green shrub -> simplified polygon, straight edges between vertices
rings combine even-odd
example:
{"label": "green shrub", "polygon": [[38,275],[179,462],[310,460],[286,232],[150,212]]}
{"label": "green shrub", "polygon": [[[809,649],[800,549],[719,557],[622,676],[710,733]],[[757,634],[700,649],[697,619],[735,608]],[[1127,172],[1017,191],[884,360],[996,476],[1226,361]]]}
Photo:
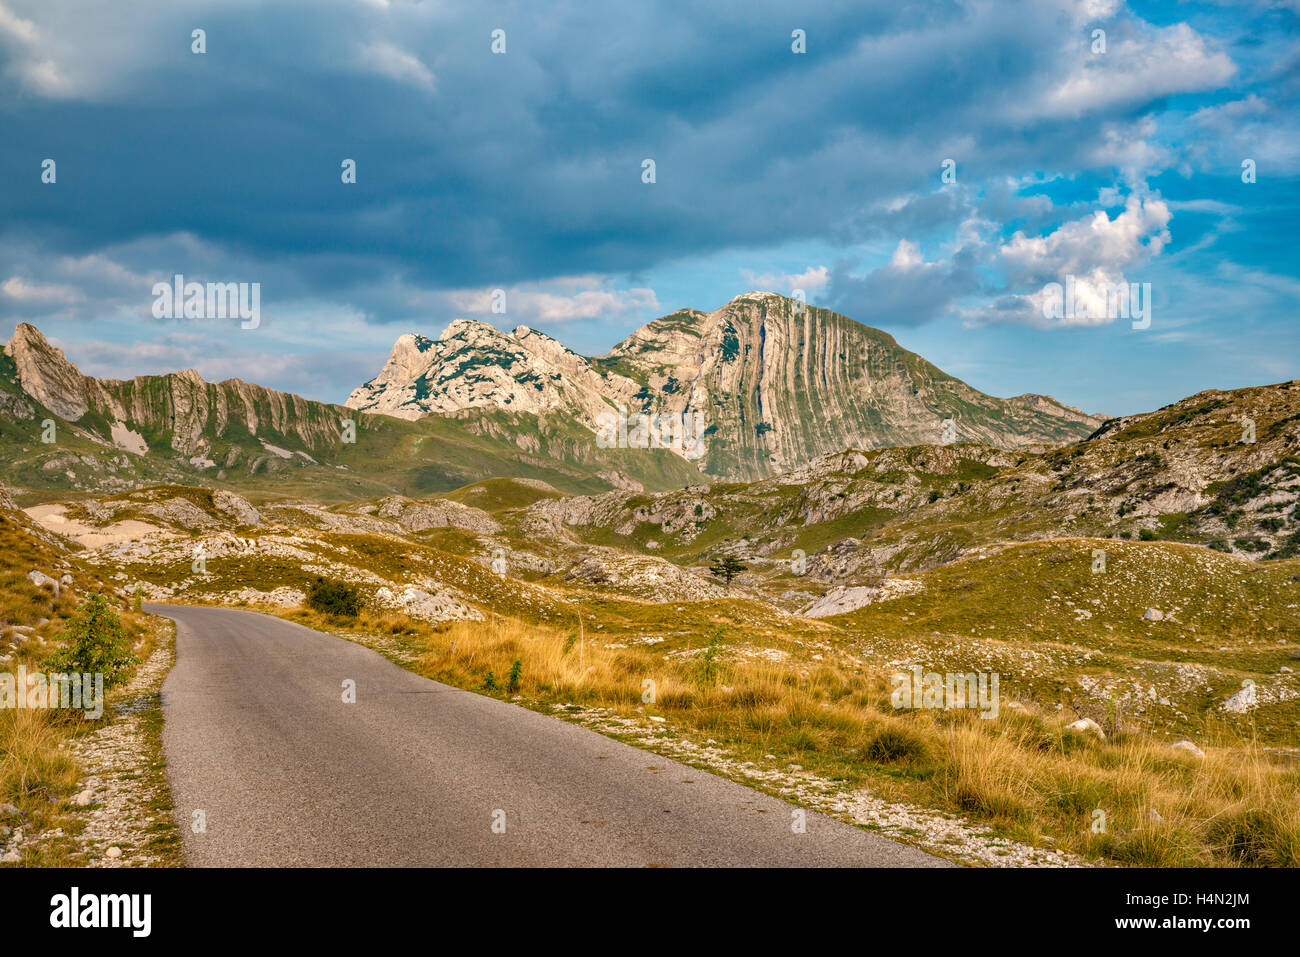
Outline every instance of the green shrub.
{"label": "green shrub", "polygon": [[310,587],[307,596],[308,605],[314,610],[333,617],[355,618],[362,609],[364,602],[358,589],[345,583],[325,580],[319,577]]}
{"label": "green shrub", "polygon": [[703,688],[709,688],[716,685],[719,677],[719,664],[717,660],[720,650],[719,644],[721,635],[721,628],[713,632],[698,667],[697,678],[699,685]]}
{"label": "green shrub", "polygon": [[103,674],[105,686],[110,687],[122,680],[126,672],[136,661],[118,615],[101,594],[91,594],[75,616],[68,620],[62,637],[68,644],[46,658],[43,665],[48,673],[80,673]]}

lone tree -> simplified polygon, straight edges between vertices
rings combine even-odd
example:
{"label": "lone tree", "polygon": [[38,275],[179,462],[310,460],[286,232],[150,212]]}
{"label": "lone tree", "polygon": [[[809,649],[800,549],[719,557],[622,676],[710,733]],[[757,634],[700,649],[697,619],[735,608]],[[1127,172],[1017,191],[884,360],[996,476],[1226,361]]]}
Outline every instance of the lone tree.
{"label": "lone tree", "polygon": [[731,582],[736,575],[748,568],[746,563],[729,554],[724,554],[716,559],[709,567],[710,572],[724,583],[724,587],[728,593]]}
{"label": "lone tree", "polygon": [[117,614],[102,594],[91,594],[74,616],[68,620],[62,637],[67,644],[46,658],[42,665],[51,673],[102,673],[105,687],[111,687],[125,678],[127,670],[135,663],[130,641]]}

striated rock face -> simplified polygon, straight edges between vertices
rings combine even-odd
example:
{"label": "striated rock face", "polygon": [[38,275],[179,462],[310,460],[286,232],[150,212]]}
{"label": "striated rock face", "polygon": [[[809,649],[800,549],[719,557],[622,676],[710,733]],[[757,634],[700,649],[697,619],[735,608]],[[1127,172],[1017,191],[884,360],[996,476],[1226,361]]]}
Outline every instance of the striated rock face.
{"label": "striated rock face", "polygon": [[22,390],[62,418],[75,423],[92,411],[108,420],[113,441],[131,453],[144,454],[144,438],[125,423],[170,437],[170,448],[186,457],[203,457],[210,451],[213,439],[230,435],[265,434],[293,438],[311,448],[336,445],[340,432],[337,408],[234,379],[208,384],[194,369],[160,376],[139,376],[129,380],[99,379],[82,375],[60,350],[49,343],[33,325],[20,323],[4,351],[13,361]]}
{"label": "striated rock face", "polygon": [[691,450],[708,475],[749,480],[784,471],[846,448],[976,441],[1001,448],[1076,440],[1093,432],[1103,421],[1044,396],[1028,395],[1003,400],[981,393],[899,346],[890,336],[832,312],[769,293],[755,292],[738,297],[711,314],[687,309],[648,323],[604,356],[589,361],[525,326],[507,335],[484,323],[457,319],[437,341],[410,335],[400,338],[380,375],[351,394],[349,407],[408,418],[480,408],[568,415],[595,431],[603,414],[622,406],[630,413],[665,413],[703,423],[702,451]]}

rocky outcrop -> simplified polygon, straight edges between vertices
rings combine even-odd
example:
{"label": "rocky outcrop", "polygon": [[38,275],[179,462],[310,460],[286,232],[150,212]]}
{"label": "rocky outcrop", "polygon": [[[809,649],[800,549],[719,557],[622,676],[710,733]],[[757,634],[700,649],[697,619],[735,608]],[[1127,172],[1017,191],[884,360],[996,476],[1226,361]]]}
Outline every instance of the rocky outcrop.
{"label": "rocky outcrop", "polygon": [[224,490],[218,490],[213,493],[213,504],[216,509],[231,518],[236,524],[241,525],[255,526],[260,524],[261,517],[257,509],[241,496]]}
{"label": "rocky outcrop", "polygon": [[851,612],[870,604],[920,592],[924,589],[920,582],[909,579],[884,579],[879,586],[873,585],[835,588],[800,611],[801,616],[812,618],[823,618]]}
{"label": "rocky outcrop", "polygon": [[608,407],[603,393],[627,387],[610,383],[592,369],[588,361],[547,336],[522,326],[507,334],[479,321],[455,320],[436,341],[412,333],[400,336],[380,374],[353,392],[346,403],[350,408],[414,420],[428,414],[453,414],[469,409],[499,409],[511,412],[536,414],[563,413],[590,424]]}
{"label": "rocky outcrop", "polygon": [[76,421],[86,413],[89,407],[87,381],[59,348],[50,344],[36,328],[26,323],[19,323],[4,352],[14,361],[20,382],[26,392],[55,414],[69,421]]}
{"label": "rocky outcrop", "polygon": [[[209,384],[193,369],[157,376],[138,376],[130,380],[100,379],[84,375],[32,325],[21,322],[4,350],[15,365],[17,379],[24,392],[61,418],[77,423],[89,412],[97,413],[111,424],[104,440],[143,455],[147,450],[140,432],[169,436],[170,449],[197,462],[208,458],[223,440],[238,442],[248,435],[263,436],[312,449],[333,448],[339,444],[341,432],[338,408],[234,379]],[[221,455],[224,462],[230,450],[223,447]]]}
{"label": "rocky outcrop", "polygon": [[494,534],[500,531],[500,525],[485,511],[453,501],[444,499],[431,499],[423,501],[415,501],[399,496],[391,496],[383,500],[377,511],[379,517],[395,521],[405,529],[411,531],[423,531],[431,528],[456,527],[482,534]]}
{"label": "rocky outcrop", "polygon": [[381,374],[351,394],[349,407],[412,419],[474,408],[566,415],[595,431],[612,410],[623,409],[630,416],[655,413],[700,426],[699,442],[680,452],[715,477],[752,479],[790,470],[821,456],[846,449],[972,441],[1004,449],[1085,438],[1102,420],[1038,394],[1001,399],[981,393],[899,346],[892,337],[837,314],[770,293],[754,292],[738,297],[711,314],[687,309],[646,324],[604,356],[589,361],[546,336],[522,326],[507,334],[479,321],[456,320],[437,341],[409,334],[400,338]]}

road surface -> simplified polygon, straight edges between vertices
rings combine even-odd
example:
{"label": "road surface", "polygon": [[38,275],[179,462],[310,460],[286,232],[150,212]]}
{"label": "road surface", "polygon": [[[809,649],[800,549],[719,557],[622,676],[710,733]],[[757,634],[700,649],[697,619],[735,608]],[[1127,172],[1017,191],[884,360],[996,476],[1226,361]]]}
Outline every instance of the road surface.
{"label": "road surface", "polygon": [[[804,834],[792,831],[793,806],[733,782],[624,744],[564,721],[416,676],[362,646],[269,616],[229,609],[158,605],[148,609],[177,621],[176,664],[163,685],[164,749],[187,864],[201,866],[945,866],[945,860],[809,811]],[[355,681],[356,703],[344,703],[344,681]],[[203,833],[194,832],[195,811],[202,811]]]}

